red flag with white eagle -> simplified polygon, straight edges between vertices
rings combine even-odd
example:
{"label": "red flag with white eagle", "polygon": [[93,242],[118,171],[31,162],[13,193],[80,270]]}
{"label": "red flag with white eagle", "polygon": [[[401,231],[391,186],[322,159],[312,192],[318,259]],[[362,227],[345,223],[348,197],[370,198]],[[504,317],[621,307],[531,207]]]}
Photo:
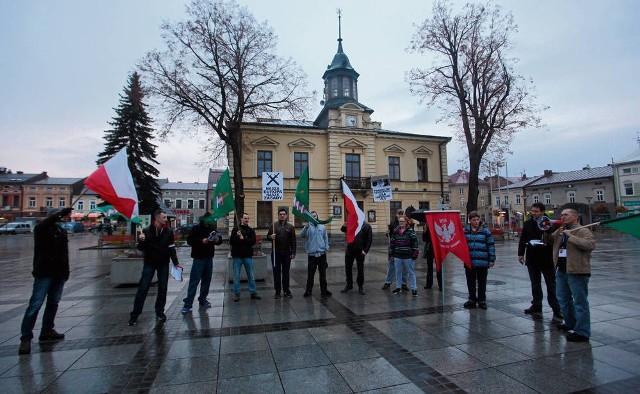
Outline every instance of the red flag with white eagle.
{"label": "red flag with white eagle", "polygon": [[452,253],[460,259],[470,269],[472,268],[469,251],[460,215],[460,211],[430,211],[425,213],[427,223],[429,227],[437,271],[441,270],[442,263],[446,257],[448,253]]}
{"label": "red flag with white eagle", "polygon": [[356,236],[360,231],[364,222],[365,214],[358,206],[355,198],[347,184],[341,179],[345,208],[348,214],[347,217],[347,230],[346,235],[348,244],[354,241]]}
{"label": "red flag with white eagle", "polygon": [[137,193],[128,164],[126,148],[123,148],[91,174],[84,182],[88,189],[92,190],[99,194],[101,198],[110,203],[118,212],[132,221],[139,224],[138,198]]}

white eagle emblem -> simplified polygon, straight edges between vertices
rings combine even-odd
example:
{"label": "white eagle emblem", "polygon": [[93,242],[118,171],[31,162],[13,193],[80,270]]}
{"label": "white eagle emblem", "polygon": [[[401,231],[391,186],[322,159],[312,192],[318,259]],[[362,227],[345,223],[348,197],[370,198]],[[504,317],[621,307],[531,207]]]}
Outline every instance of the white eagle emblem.
{"label": "white eagle emblem", "polygon": [[434,224],[435,232],[441,239],[445,243],[450,243],[455,233],[455,224],[453,221],[449,221],[449,222],[442,225],[442,227],[435,223]]}

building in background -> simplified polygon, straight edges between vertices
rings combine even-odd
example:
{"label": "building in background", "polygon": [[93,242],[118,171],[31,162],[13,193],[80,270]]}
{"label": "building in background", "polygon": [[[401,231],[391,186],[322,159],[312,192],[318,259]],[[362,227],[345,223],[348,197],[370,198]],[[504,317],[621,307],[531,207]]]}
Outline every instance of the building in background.
{"label": "building in background", "polygon": [[46,171],[39,174],[26,174],[21,171],[13,172],[5,167],[0,167],[0,224],[9,222],[16,221],[20,218],[25,216],[24,203],[24,197],[25,186],[30,183],[45,179],[47,176]]}
{"label": "building in background", "polygon": [[614,184],[616,191],[616,210],[621,213],[627,211],[633,213],[640,213],[640,149],[637,149],[636,151],[625,157],[613,163]]}
{"label": "building in background", "polygon": [[162,202],[171,212],[175,217],[175,225],[178,226],[186,224],[198,223],[199,219],[207,211],[208,207],[207,203],[208,199],[208,185],[205,183],[184,183],[180,182],[159,182],[162,193]]}
{"label": "building in background", "polygon": [[[309,208],[318,211],[321,220],[333,216],[333,222],[326,226],[330,235],[338,235],[345,216],[340,179],[345,179],[375,232],[383,232],[398,208],[437,209],[449,192],[446,147],[451,138],[424,134],[414,134],[383,129],[381,123],[372,119],[373,110],[359,101],[358,75],[343,50],[341,37],[338,37],[338,51],[322,77],[324,81],[324,95],[323,106],[315,121],[299,120],[259,119],[255,122],[244,122],[241,126],[243,141],[242,162],[246,212],[250,214],[252,226],[265,230],[275,220],[278,209],[282,206],[289,211],[300,176],[305,168],[309,167]],[[282,172],[284,179],[284,199],[280,201],[262,201],[262,172]],[[390,181],[393,195],[391,201],[373,202],[371,178],[376,176],[386,176]],[[228,152],[229,170],[233,171],[232,154]],[[301,225],[299,218],[290,217],[297,227]]]}
{"label": "building in background", "polygon": [[23,201],[23,216],[38,219],[46,217],[49,208],[67,207],[71,205],[73,196],[79,196],[84,187],[83,182],[85,178],[68,178],[48,177],[45,172],[45,177],[39,180],[33,180],[24,184]]}

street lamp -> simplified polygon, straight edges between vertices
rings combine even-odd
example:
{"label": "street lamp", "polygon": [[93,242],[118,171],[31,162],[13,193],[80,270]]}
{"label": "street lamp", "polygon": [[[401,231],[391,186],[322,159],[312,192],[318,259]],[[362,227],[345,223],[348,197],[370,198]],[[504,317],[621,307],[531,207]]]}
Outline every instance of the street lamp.
{"label": "street lamp", "polygon": [[592,218],[591,214],[590,201],[591,203],[592,198],[591,196],[587,196],[586,199],[588,202],[589,221],[588,225],[589,224],[592,223]]}

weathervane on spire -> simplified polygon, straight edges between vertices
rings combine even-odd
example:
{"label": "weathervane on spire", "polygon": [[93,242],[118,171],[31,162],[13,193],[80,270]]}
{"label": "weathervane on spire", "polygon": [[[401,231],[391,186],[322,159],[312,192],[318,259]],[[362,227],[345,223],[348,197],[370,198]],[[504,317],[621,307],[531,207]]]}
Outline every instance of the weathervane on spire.
{"label": "weathervane on spire", "polygon": [[342,41],[341,34],[341,9],[339,8],[336,9],[338,15],[339,23],[339,36],[338,41],[340,42]]}

